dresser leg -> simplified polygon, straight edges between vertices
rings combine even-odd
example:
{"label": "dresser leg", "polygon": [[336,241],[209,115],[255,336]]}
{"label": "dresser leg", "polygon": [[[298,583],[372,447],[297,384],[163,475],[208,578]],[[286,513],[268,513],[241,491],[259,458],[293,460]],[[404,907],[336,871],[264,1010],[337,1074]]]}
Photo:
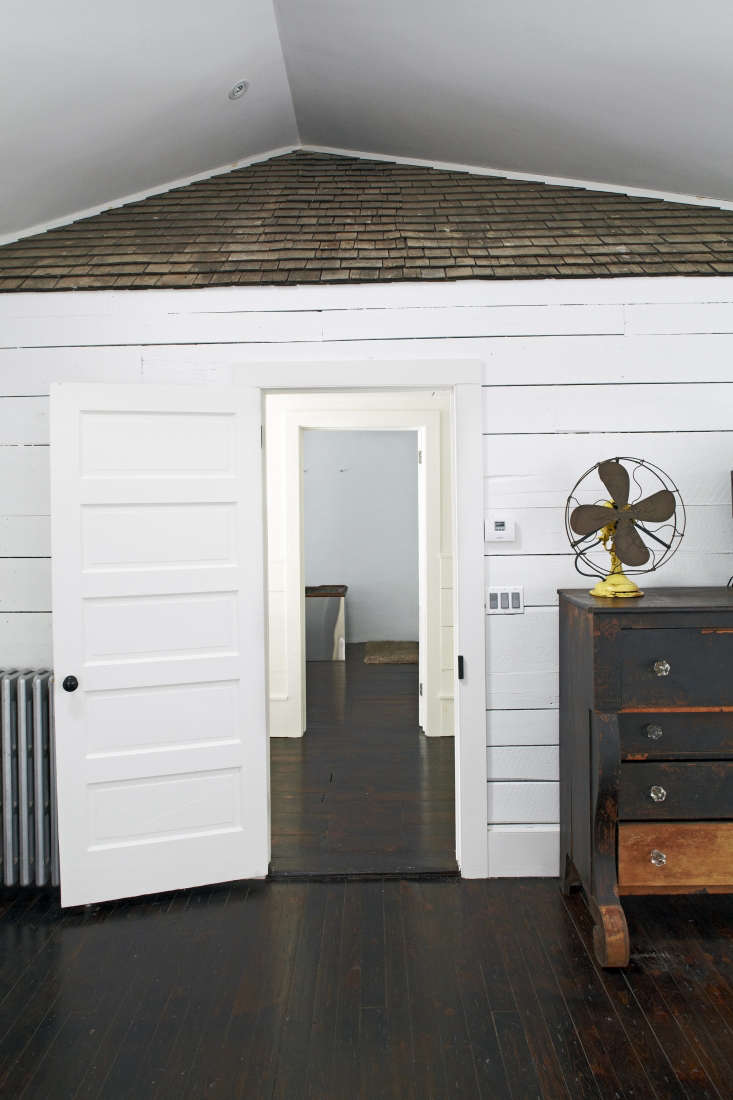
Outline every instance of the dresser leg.
{"label": "dresser leg", "polygon": [[567,897],[575,890],[579,889],[582,885],[581,879],[573,861],[569,854],[565,855],[563,874],[561,876],[561,890],[563,895]]}
{"label": "dresser leg", "polygon": [[620,735],[617,715],[594,712],[592,718],[591,772],[592,776],[593,834],[590,883],[588,902],[594,921],[593,939],[595,956],[602,967],[625,967],[629,960],[629,939],[626,919],[618,898],[616,844],[620,771]]}
{"label": "dresser leg", "polygon": [[593,939],[594,953],[599,964],[604,967],[626,967],[629,961],[629,937],[625,915],[620,904],[598,905],[594,899],[590,899],[590,907],[594,920]]}

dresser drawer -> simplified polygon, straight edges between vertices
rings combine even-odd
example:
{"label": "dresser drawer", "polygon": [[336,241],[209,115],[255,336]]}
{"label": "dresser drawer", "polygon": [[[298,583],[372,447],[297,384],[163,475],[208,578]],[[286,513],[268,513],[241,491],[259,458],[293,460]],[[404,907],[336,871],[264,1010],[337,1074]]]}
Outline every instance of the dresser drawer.
{"label": "dresser drawer", "polygon": [[676,763],[622,762],[618,809],[620,820],[654,819],[658,820],[697,819],[717,819],[733,817],[733,761],[678,762]]}
{"label": "dresser drawer", "polygon": [[622,631],[621,664],[621,702],[623,708],[640,707],[656,708],[700,706],[704,707],[733,706],[733,628],[680,628],[631,629]]}
{"label": "dresser drawer", "polygon": [[621,753],[624,760],[657,760],[673,758],[716,759],[733,756],[733,711],[724,713],[698,713],[650,712],[619,715]]}
{"label": "dresser drawer", "polygon": [[626,888],[727,887],[733,890],[733,822],[720,823],[700,822],[701,823],[628,824],[619,826],[618,845],[618,879],[621,892]]}

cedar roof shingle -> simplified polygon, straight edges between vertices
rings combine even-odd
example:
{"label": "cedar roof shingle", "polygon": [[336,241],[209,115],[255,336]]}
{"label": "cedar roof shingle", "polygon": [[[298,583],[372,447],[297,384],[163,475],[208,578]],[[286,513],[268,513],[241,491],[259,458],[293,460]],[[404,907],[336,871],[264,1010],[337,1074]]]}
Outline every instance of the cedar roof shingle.
{"label": "cedar roof shingle", "polygon": [[510,279],[733,274],[733,212],[617,194],[325,154],[296,152],[243,168],[114,209],[0,248],[0,290],[7,291],[323,283],[399,280]]}

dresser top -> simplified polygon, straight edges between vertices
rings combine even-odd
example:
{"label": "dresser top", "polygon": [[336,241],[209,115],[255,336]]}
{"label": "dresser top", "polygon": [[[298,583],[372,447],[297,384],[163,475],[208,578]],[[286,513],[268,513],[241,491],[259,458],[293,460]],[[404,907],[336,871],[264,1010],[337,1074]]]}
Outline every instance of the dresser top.
{"label": "dresser top", "polygon": [[642,598],[603,598],[591,596],[587,589],[559,589],[560,598],[587,610],[612,610],[616,614],[648,612],[697,612],[733,610],[733,588],[724,586],[714,587],[681,587],[655,588],[643,586],[645,594]]}

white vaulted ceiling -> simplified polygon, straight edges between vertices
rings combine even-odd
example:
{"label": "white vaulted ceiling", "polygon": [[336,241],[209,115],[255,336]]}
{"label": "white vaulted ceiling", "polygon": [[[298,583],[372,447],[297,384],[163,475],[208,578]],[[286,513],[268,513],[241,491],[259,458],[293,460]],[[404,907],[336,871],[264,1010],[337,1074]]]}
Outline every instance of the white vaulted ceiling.
{"label": "white vaulted ceiling", "polygon": [[280,28],[302,141],[531,173],[733,199],[733,5],[727,0],[612,0],[370,0],[277,0]]}
{"label": "white vaulted ceiling", "polygon": [[[273,149],[298,143],[297,131],[272,0],[47,0],[2,0],[0,40],[0,234],[52,221]],[[231,102],[226,95],[241,76],[252,83],[244,98]]]}
{"label": "white vaulted ceiling", "polygon": [[[733,198],[733,144],[730,121],[733,104],[733,7],[728,0],[620,0],[604,5],[575,0],[275,0],[177,0],[128,0],[122,5],[81,0],[5,1],[0,49],[0,234],[13,234],[228,165],[299,144],[582,181],[731,202]],[[227,90],[241,76],[252,82],[247,95],[229,102]]]}

